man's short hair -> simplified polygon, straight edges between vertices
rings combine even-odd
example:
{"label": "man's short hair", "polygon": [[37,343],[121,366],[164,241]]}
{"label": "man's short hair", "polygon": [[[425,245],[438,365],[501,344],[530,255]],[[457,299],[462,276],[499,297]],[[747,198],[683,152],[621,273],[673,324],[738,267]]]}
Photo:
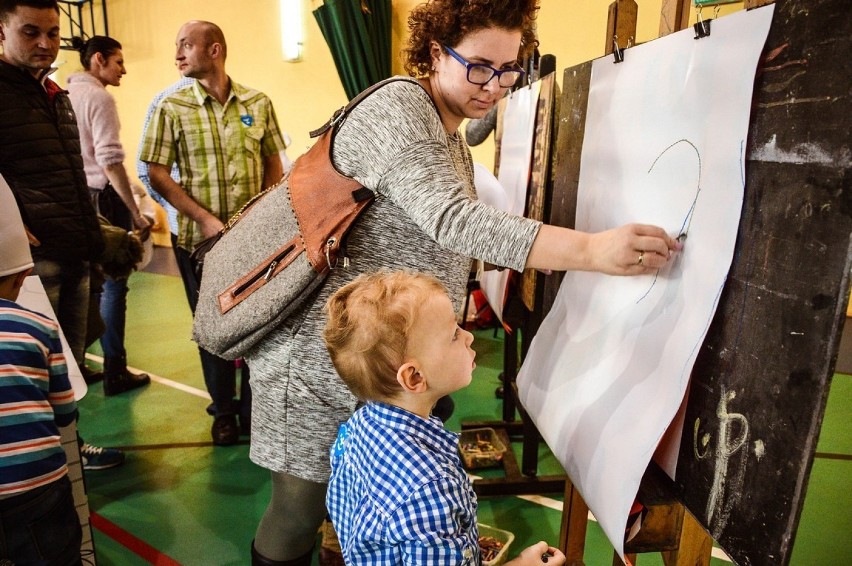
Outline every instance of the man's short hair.
{"label": "man's short hair", "polygon": [[402,389],[396,379],[398,369],[403,363],[410,332],[422,306],[431,295],[438,293],[447,295],[443,284],[433,276],[404,271],[364,274],[340,289],[326,303],[327,319],[324,338],[333,363],[340,377],[355,396],[363,400],[385,400],[395,397]]}
{"label": "man's short hair", "polygon": [[200,20],[195,22],[199,24],[203,31],[203,36],[207,43],[207,47],[215,43],[219,43],[222,48],[222,59],[225,60],[227,55],[227,46],[224,34],[221,28],[217,24],[207,21],[202,21]]}
{"label": "man's short hair", "polygon": [[22,6],[39,9],[53,9],[59,14],[59,9],[57,0],[0,0],[0,20],[5,21],[8,15],[15,11],[20,6]]}

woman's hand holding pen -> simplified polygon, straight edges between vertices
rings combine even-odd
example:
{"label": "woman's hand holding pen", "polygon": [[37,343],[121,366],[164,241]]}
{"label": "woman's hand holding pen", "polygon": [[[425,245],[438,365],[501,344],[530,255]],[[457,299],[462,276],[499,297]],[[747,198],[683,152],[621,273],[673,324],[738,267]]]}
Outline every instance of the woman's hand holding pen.
{"label": "woman's hand holding pen", "polygon": [[652,273],[665,266],[675,252],[682,250],[684,236],[673,238],[661,228],[655,226],[642,224],[629,224],[617,228],[589,235],[588,252],[592,270],[613,275],[638,275]]}

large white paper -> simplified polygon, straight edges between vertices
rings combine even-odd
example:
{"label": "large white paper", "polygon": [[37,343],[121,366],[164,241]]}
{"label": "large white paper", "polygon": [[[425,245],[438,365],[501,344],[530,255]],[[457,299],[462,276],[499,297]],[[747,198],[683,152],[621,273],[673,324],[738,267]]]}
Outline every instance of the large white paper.
{"label": "large white paper", "polygon": [[692,367],[715,310],[732,259],[743,197],[745,148],[756,65],[771,23],[772,6],[713,20],[711,37],[695,40],[691,29],[626,50],[624,63],[614,64],[611,56],[593,62],[580,173],[576,227],[593,233],[635,221],[663,226],[673,236],[688,232],[684,250],[657,274],[638,277],[616,277],[580,272],[567,273],[552,309],[536,335],[518,376],[521,401],[621,556],[627,515],[649,461],[682,401]]}
{"label": "large white paper", "polygon": [[[36,276],[29,276],[25,279],[16,302],[22,306],[46,316],[59,323],[41,280]],[[87,385],[74,357],[66,338],[60,326],[59,335],[66,362],[69,379],[77,401],[83,398],[87,392]]]}
{"label": "large white paper", "polygon": [[[512,93],[506,98],[506,106],[503,118],[503,130],[500,147],[500,163],[498,179],[506,194],[507,207],[502,209],[512,214],[522,215],[525,209],[531,164],[536,115],[541,83],[537,81]],[[502,322],[509,272],[492,270],[484,272],[480,280],[480,287],[496,316]]]}

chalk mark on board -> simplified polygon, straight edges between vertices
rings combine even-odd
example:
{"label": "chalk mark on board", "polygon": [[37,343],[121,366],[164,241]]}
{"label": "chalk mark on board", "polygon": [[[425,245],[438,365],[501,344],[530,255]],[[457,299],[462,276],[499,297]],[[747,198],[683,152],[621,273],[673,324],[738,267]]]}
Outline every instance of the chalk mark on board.
{"label": "chalk mark on board", "polygon": [[[702,160],[700,152],[694,143],[686,139],[680,139],[667,147],[655,158],[646,174],[650,174],[661,158],[668,152],[680,144],[684,143],[689,145],[695,151],[697,162],[697,172],[696,191],[693,200],[679,229],[678,235],[680,235],[688,233],[701,189]],[[660,272],[659,268],[654,274],[654,278],[646,292],[635,302],[637,304],[647,297],[656,284]]]}
{"label": "chalk mark on board", "polygon": [[[719,420],[719,428],[714,451],[708,449],[711,439],[710,433],[700,434],[701,424],[700,419],[696,419],[693,432],[693,452],[696,459],[701,460],[714,457],[715,463],[713,481],[705,511],[705,519],[713,537],[718,539],[726,526],[733,506],[740,500],[745,475],[748,453],[748,443],[750,428],[747,418],[742,414],[729,411],[729,406],[736,396],[736,391],[727,391],[723,386],[716,414]],[[755,445],[758,458],[763,457],[765,449],[759,440]],[[733,465],[733,474],[727,473]]]}

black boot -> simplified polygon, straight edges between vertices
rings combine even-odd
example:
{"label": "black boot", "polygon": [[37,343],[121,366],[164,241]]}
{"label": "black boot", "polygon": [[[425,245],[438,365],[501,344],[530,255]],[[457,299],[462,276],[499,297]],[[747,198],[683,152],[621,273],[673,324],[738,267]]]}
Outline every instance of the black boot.
{"label": "black boot", "polygon": [[251,549],[252,563],[251,561],[252,566],[310,566],[312,561],[313,552],[313,548],[303,555],[294,559],[282,561],[273,560],[265,557],[258,552],[254,545],[254,541],[252,541]]}
{"label": "black boot", "polygon": [[120,358],[104,358],[104,382],[103,387],[105,396],[112,396],[147,385],[150,381],[150,377],[146,373],[134,374],[128,370],[126,364],[126,359],[122,357]]}

